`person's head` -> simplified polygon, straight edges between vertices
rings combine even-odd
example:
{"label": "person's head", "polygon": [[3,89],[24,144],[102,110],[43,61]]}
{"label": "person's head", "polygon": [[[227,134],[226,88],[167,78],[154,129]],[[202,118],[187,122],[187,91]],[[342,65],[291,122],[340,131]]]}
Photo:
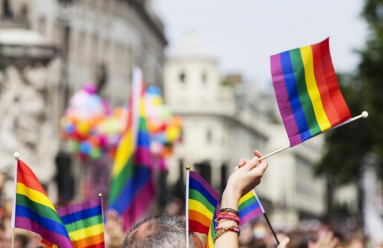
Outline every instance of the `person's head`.
{"label": "person's head", "polygon": [[[177,216],[163,215],[148,218],[141,222],[135,224],[126,237],[122,245],[122,248],[186,248],[186,236],[185,221],[181,218]],[[196,247],[191,234],[190,234],[189,243],[189,247],[194,248]]]}

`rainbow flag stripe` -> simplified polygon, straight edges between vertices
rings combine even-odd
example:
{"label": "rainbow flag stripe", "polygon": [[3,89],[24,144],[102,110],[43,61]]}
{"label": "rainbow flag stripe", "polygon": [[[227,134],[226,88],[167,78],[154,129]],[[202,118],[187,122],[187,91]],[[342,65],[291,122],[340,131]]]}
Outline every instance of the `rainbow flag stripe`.
{"label": "rainbow flag stripe", "polygon": [[218,205],[219,195],[198,173],[189,170],[189,197],[188,202],[189,228],[189,232],[196,232],[208,235],[208,238],[205,247],[215,247],[212,241],[215,235],[215,222],[214,222]]}
{"label": "rainbow flag stripe", "polygon": [[239,216],[241,220],[241,225],[243,225],[256,218],[264,214],[265,212],[261,203],[256,194],[254,190],[252,190],[241,198],[238,205]]}
{"label": "rainbow flag stripe", "polygon": [[66,229],[60,217],[37,178],[30,168],[25,163],[20,160],[17,160],[16,196],[14,217],[12,221],[11,227],[22,228],[37,233],[50,242],[62,248],[73,248],[73,246]]}
{"label": "rainbow flag stripe", "polygon": [[146,123],[143,95],[145,91],[143,75],[139,68],[135,68],[133,72],[133,81],[128,114],[128,120],[127,125],[120,142],[117,150],[112,173],[112,180],[109,198],[109,209],[115,209],[119,215],[124,217],[124,229],[128,230],[132,224],[140,219],[148,208],[151,202],[154,198],[154,190],[152,178],[151,155],[149,148],[150,144],[150,139]]}
{"label": "rainbow flag stripe", "polygon": [[290,142],[291,147],[296,145],[316,135],[342,123],[349,120],[351,116],[350,112],[340,90],[331,58],[329,46],[329,38],[319,43],[287,51],[271,56],[271,70],[274,87],[279,108]]}
{"label": "rainbow flag stripe", "polygon": [[[73,244],[74,248],[105,248],[104,237],[103,216],[101,199],[97,198],[83,203],[76,204],[61,208],[57,209],[57,211],[61,218],[68,232],[70,238]],[[40,241],[48,247],[50,247],[45,240]]]}
{"label": "rainbow flag stripe", "polygon": [[218,224],[215,221],[217,217],[219,210],[219,202],[217,206],[217,207],[210,225],[209,232],[207,238],[206,245],[205,243],[205,248],[214,248],[214,244],[213,240],[214,240],[216,234],[215,232],[215,228],[216,228]]}

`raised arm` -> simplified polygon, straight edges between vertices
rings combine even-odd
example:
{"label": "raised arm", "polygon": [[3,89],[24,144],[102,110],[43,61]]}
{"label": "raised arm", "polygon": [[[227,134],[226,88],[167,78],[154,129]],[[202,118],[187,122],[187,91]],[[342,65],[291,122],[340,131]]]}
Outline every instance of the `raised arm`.
{"label": "raised arm", "polygon": [[[256,150],[252,159],[248,160],[242,159],[236,167],[235,171],[230,176],[222,197],[221,208],[229,208],[238,211],[238,203],[241,197],[259,185],[264,174],[268,166],[267,160],[257,161],[263,154]],[[239,247],[238,238],[238,233],[231,231],[226,231],[217,238],[215,244],[215,248],[235,248]],[[229,228],[231,226],[237,226],[237,222],[234,220],[223,220],[218,223],[219,229]],[[285,248],[289,240],[284,238],[278,248]]]}

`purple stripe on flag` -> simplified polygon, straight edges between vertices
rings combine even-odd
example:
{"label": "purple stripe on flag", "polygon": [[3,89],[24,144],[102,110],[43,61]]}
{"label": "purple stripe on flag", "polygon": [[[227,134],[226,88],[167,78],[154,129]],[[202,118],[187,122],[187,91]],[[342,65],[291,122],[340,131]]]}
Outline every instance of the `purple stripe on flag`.
{"label": "purple stripe on flag", "polygon": [[197,173],[193,171],[190,171],[190,178],[192,178],[198,181],[210,194],[212,196],[216,199],[218,200],[220,198],[218,192],[217,192],[204,180],[202,176]]}
{"label": "purple stripe on flag", "polygon": [[255,208],[257,209],[253,209],[255,210],[250,212],[249,213],[241,218],[241,226],[247,223],[253,219],[254,219],[264,214],[263,213],[263,212],[261,208]]}
{"label": "purple stripe on flag", "polygon": [[54,231],[48,230],[42,227],[37,223],[32,221],[29,219],[24,217],[20,217],[16,216],[15,222],[17,227],[31,231],[41,235],[41,236],[57,246],[64,248],[73,248],[73,245],[69,238],[66,237],[56,233]]}
{"label": "purple stripe on flag", "polygon": [[280,54],[270,56],[271,62],[271,68],[273,84],[279,108],[283,121],[284,125],[290,141],[291,146],[294,146],[302,142],[300,136],[296,122],[291,107],[286,87],[286,83],[284,77],[281,65]]}
{"label": "purple stripe on flag", "polygon": [[135,154],[135,164],[139,164],[140,166],[144,166],[151,167],[152,162],[151,159],[151,153],[149,149],[144,147],[139,147],[141,146],[137,147]]}
{"label": "purple stripe on flag", "polygon": [[147,211],[151,201],[154,199],[154,190],[153,186],[152,181],[149,181],[138,193],[131,204],[123,215],[124,219],[124,230],[129,230],[132,225],[133,224],[138,221],[142,218],[144,213]]}
{"label": "purple stripe on flag", "polygon": [[70,205],[66,207],[58,208],[57,211],[60,216],[64,216],[70,214],[85,210],[86,209],[93,208],[97,206],[101,205],[101,200],[98,198],[86,202],[77,204]]}

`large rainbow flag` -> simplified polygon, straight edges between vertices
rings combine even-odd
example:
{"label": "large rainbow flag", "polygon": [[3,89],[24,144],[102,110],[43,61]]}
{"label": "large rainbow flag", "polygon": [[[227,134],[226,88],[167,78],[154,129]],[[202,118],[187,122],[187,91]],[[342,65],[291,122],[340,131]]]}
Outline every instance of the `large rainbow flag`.
{"label": "large rainbow flag", "polygon": [[[65,207],[57,209],[57,211],[61,218],[63,222],[71,240],[74,248],[105,248],[104,238],[103,215],[102,206],[102,202],[101,198],[97,198],[83,203],[75,204]],[[53,248],[57,247],[45,239],[44,238],[41,242],[47,246],[45,247]]]}
{"label": "large rainbow flag", "polygon": [[271,70],[274,87],[279,108],[290,142],[291,147],[296,145],[316,135],[351,119],[351,115],[347,105],[340,91],[332,61],[329,46],[329,38],[319,43],[287,51],[271,56]]}
{"label": "large rainbow flag", "polygon": [[17,158],[17,174],[15,179],[16,185],[16,191],[13,214],[11,224],[11,228],[22,228],[37,233],[50,242],[62,248],[73,248],[73,246],[66,229],[60,217],[37,178],[30,168],[23,162]]}
{"label": "large rainbow flag", "polygon": [[188,197],[188,231],[201,233],[207,235],[207,239],[205,247],[211,248],[215,247],[214,246],[213,240],[215,236],[215,221],[218,208],[219,195],[198,173],[191,171],[187,171],[188,182],[187,189],[189,193],[187,197]]}
{"label": "large rainbow flag", "polygon": [[239,218],[240,216],[241,221],[241,225],[243,225],[247,223],[251,220],[256,218],[264,214],[265,212],[263,207],[260,201],[255,192],[255,190],[252,190],[241,198],[238,204]]}
{"label": "large rainbow flag", "polygon": [[109,209],[113,209],[117,211],[119,215],[124,217],[124,229],[128,230],[132,224],[139,220],[148,209],[151,202],[154,198],[154,191],[152,178],[151,155],[149,148],[150,144],[150,139],[146,123],[143,95],[145,91],[143,74],[139,68],[133,68],[132,90],[129,105],[128,118],[126,128],[123,134],[117,150],[112,173],[112,179],[109,197]]}

